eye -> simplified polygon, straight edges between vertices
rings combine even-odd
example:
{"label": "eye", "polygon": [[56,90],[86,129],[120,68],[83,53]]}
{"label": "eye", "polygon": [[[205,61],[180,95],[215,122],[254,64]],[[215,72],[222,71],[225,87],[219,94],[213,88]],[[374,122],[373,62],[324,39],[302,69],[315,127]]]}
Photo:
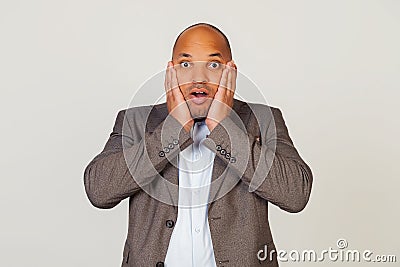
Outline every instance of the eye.
{"label": "eye", "polygon": [[213,61],[215,62],[210,62],[209,65],[210,68],[213,69],[218,69],[220,67],[220,63],[218,62],[217,62]]}
{"label": "eye", "polygon": [[184,61],[180,63],[180,65],[182,68],[186,68],[190,67],[190,63],[188,61]]}

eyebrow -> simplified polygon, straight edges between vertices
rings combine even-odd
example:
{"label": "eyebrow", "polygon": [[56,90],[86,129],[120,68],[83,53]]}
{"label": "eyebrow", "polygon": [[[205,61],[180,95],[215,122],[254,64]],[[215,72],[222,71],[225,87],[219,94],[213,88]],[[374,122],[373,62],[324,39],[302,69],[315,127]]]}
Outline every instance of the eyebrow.
{"label": "eyebrow", "polygon": [[[223,57],[221,53],[217,52],[214,53],[210,54],[209,53],[209,57],[221,57],[219,58],[223,59]],[[177,55],[179,56],[177,57],[185,57],[190,58],[193,56],[187,53],[181,53]]]}
{"label": "eyebrow", "polygon": [[213,53],[208,56],[211,57],[221,57],[219,58],[223,59],[223,57],[221,53],[217,52],[215,53]]}
{"label": "eyebrow", "polygon": [[188,58],[192,57],[190,54],[186,53],[181,53],[177,56],[180,57],[190,57]]}

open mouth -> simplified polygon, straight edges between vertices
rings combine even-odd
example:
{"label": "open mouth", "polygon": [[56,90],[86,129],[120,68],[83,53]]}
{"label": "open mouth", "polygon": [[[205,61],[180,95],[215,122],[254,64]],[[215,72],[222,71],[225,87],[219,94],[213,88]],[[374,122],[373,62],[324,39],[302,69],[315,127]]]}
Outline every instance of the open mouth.
{"label": "open mouth", "polygon": [[196,104],[201,104],[205,102],[207,100],[208,96],[208,92],[204,89],[200,88],[202,89],[195,88],[197,89],[194,89],[190,92],[189,99]]}

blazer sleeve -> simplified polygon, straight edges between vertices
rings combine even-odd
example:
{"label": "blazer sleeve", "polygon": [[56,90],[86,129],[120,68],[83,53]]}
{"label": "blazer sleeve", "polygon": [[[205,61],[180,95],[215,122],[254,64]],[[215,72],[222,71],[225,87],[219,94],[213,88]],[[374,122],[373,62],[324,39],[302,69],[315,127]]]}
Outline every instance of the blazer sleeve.
{"label": "blazer sleeve", "polygon": [[[313,177],[311,169],[300,156],[291,139],[281,112],[278,108],[267,107],[271,109],[272,119],[267,120],[268,116],[260,116],[266,120],[259,122],[268,124],[267,130],[264,136],[257,136],[253,135],[239,126],[229,115],[217,126],[213,130],[207,138],[206,146],[212,150],[224,161],[240,175],[242,181],[249,186],[249,191],[254,193],[288,212],[298,212],[304,209],[309,199],[312,185]],[[221,154],[221,143],[225,151]],[[225,141],[230,139],[230,143]],[[229,153],[229,157],[225,156]]]}
{"label": "blazer sleeve", "polygon": [[[94,157],[87,166],[84,171],[84,184],[86,193],[92,205],[99,208],[112,208],[126,198],[132,196],[144,186],[152,182],[165,167],[171,158],[176,157],[180,151],[190,145],[193,141],[189,134],[185,131],[177,120],[170,116],[157,126],[153,132],[144,132],[145,123],[136,121],[130,123],[126,116],[126,110],[122,110],[118,112],[113,129],[101,153]],[[143,132],[142,138],[134,137],[130,134],[134,130]],[[168,152],[163,151],[168,147]]]}

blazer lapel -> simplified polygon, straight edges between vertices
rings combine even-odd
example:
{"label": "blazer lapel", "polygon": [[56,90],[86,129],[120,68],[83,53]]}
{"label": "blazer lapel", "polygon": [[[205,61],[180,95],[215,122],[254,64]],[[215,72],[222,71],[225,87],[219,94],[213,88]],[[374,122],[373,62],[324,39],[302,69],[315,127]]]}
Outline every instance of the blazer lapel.
{"label": "blazer lapel", "polygon": [[[224,196],[228,192],[239,182],[240,178],[225,162],[216,155],[214,161],[210,191],[209,199],[208,212],[214,205],[215,201]],[[251,110],[247,103],[236,99],[234,99],[233,109],[237,114],[239,116],[245,127],[248,123],[251,114]]]}

